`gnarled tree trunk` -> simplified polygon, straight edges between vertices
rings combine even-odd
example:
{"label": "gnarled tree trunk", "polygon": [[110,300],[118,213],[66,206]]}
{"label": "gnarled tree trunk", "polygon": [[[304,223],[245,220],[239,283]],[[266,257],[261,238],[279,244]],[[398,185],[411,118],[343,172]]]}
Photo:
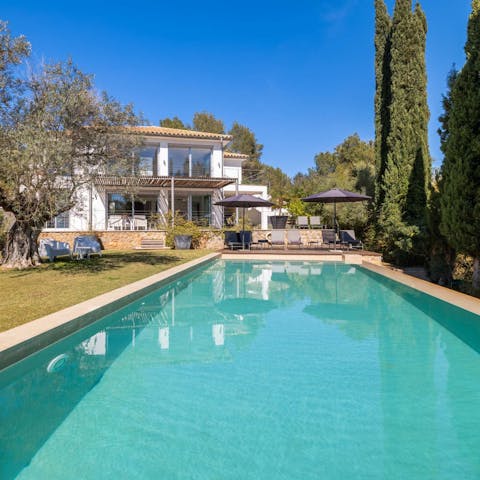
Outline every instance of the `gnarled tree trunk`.
{"label": "gnarled tree trunk", "polygon": [[23,269],[35,266],[41,262],[38,254],[37,241],[40,231],[27,224],[21,222],[15,221],[8,232],[4,250],[3,263],[3,267],[8,268],[16,268]]}

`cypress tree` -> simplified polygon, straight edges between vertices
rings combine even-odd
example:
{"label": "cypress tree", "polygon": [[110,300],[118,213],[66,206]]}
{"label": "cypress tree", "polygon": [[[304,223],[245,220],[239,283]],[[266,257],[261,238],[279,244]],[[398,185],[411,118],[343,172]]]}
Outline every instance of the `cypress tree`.
{"label": "cypress tree", "polygon": [[[386,140],[388,136],[390,124],[389,119],[389,107],[391,95],[390,55],[391,29],[391,19],[388,13],[384,0],[375,0],[375,10],[376,14],[375,23],[375,76],[376,80],[375,103],[375,156],[376,178],[376,186],[380,184],[379,180],[383,177],[387,147]],[[377,188],[375,195],[375,199],[376,205],[382,205],[384,197],[381,189]]]}
{"label": "cypress tree", "polygon": [[440,229],[452,246],[458,251],[473,256],[474,262],[473,288],[478,289],[480,285],[480,162],[480,0],[473,0],[468,26],[467,41],[465,46],[466,62],[464,66],[455,78],[451,79],[451,87],[448,108],[443,116],[442,149],[445,155],[442,170],[440,210],[441,220]]}
{"label": "cypress tree", "polygon": [[[427,29],[425,17],[418,3],[413,12],[411,0],[397,0],[389,33],[384,45],[390,50],[382,53],[376,41],[377,57],[383,58],[382,68],[377,67],[377,89],[387,93],[381,96],[382,108],[377,98],[376,107],[376,125],[381,134],[376,143],[377,167],[376,201],[377,207],[377,239],[386,256],[397,261],[406,262],[413,255],[418,255],[423,252],[421,239],[426,229],[426,212],[428,192],[430,180],[430,157],[428,151],[428,126],[429,112],[427,104],[425,55],[426,33]],[[383,1],[377,1],[377,30],[381,29],[386,11]],[[378,74],[381,69],[382,75]]]}

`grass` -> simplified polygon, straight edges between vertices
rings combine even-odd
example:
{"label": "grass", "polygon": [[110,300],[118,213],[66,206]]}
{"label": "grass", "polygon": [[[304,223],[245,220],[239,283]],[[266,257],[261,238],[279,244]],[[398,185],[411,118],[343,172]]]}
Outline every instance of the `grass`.
{"label": "grass", "polygon": [[0,331],[6,330],[112,290],[202,256],[210,252],[203,250],[167,250],[165,251],[139,252],[135,251],[121,252],[117,251],[105,252],[103,256],[81,261],[67,259],[44,264],[37,268],[28,270],[0,271],[1,306],[0,311]]}

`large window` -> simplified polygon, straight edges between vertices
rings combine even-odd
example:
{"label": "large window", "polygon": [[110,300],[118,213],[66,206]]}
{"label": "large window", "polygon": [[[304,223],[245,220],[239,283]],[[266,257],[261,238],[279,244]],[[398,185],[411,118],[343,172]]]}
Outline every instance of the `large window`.
{"label": "large window", "polygon": [[175,191],[174,202],[173,208],[176,214],[182,215],[185,219],[191,220],[201,226],[209,226],[211,219],[211,195],[207,194],[202,194],[194,195],[190,194],[185,191]]}
{"label": "large window", "polygon": [[68,211],[59,214],[46,223],[46,228],[52,228],[65,229],[69,228],[69,213]]}
{"label": "large window", "polygon": [[136,175],[145,176],[151,176],[155,175],[156,171],[156,156],[157,148],[152,146],[141,148],[136,154],[135,152],[134,172]]}
{"label": "large window", "polygon": [[210,177],[211,162],[212,150],[209,148],[192,148],[169,146],[169,176],[188,177]]}
{"label": "large window", "polygon": [[191,155],[192,175],[190,176],[197,177],[210,177],[210,172],[211,156],[212,154],[211,149],[201,148],[191,148]]}
{"label": "large window", "polygon": [[108,211],[109,215],[149,215],[156,212],[157,208],[157,202],[156,197],[139,195],[133,197],[128,195],[124,195],[120,193],[108,193]]}
{"label": "large window", "polygon": [[140,176],[153,176],[157,174],[156,160],[157,154],[157,147],[153,146],[145,146],[147,147],[140,148],[132,152],[127,158],[119,160],[111,160],[107,166],[106,170],[108,175],[127,176],[135,175]]}
{"label": "large window", "polygon": [[169,147],[169,176],[187,177],[191,176],[190,173],[190,148],[173,147]]}
{"label": "large window", "polygon": [[194,222],[200,225],[205,226],[211,225],[210,224],[211,208],[210,204],[211,200],[211,195],[192,195],[191,200],[192,204],[191,215]]}

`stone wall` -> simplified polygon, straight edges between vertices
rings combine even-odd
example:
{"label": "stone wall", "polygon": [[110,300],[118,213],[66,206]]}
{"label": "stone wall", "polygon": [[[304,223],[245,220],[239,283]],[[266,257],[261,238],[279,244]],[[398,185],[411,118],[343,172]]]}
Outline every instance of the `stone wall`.
{"label": "stone wall", "polygon": [[[43,232],[39,238],[50,238],[55,240],[69,243],[73,249],[74,239],[78,236],[90,234],[97,236],[100,240],[102,245],[105,250],[125,250],[134,249],[140,247],[142,240],[158,240],[165,243],[166,231],[163,230],[149,231],[108,230],[110,231],[99,231],[89,232],[55,231]],[[200,243],[200,248],[214,250],[219,250],[223,248],[223,234],[221,231],[217,232],[213,231],[205,231],[202,239]]]}
{"label": "stone wall", "polygon": [[[155,231],[97,231],[90,233],[99,237],[104,249],[109,250],[126,250],[140,247],[142,240],[159,240],[165,242],[166,232],[163,230]],[[224,236],[223,231],[205,230],[203,237],[200,243],[200,248],[214,250],[219,250],[224,248]],[[41,233],[40,238],[51,238],[59,241],[68,242],[72,248],[75,237],[88,234],[85,232],[54,232],[50,231]],[[307,247],[313,242],[318,242],[318,246],[322,244],[322,234],[320,229],[299,229],[303,245]],[[253,230],[253,242],[266,239],[271,230]]]}
{"label": "stone wall", "polygon": [[156,240],[165,241],[166,231],[97,231],[86,233],[88,232],[50,232],[43,232],[40,236],[40,238],[51,238],[55,240],[69,243],[71,248],[73,247],[74,239],[78,236],[90,234],[97,236],[100,240],[102,245],[105,250],[127,250],[140,247],[142,240]]}

